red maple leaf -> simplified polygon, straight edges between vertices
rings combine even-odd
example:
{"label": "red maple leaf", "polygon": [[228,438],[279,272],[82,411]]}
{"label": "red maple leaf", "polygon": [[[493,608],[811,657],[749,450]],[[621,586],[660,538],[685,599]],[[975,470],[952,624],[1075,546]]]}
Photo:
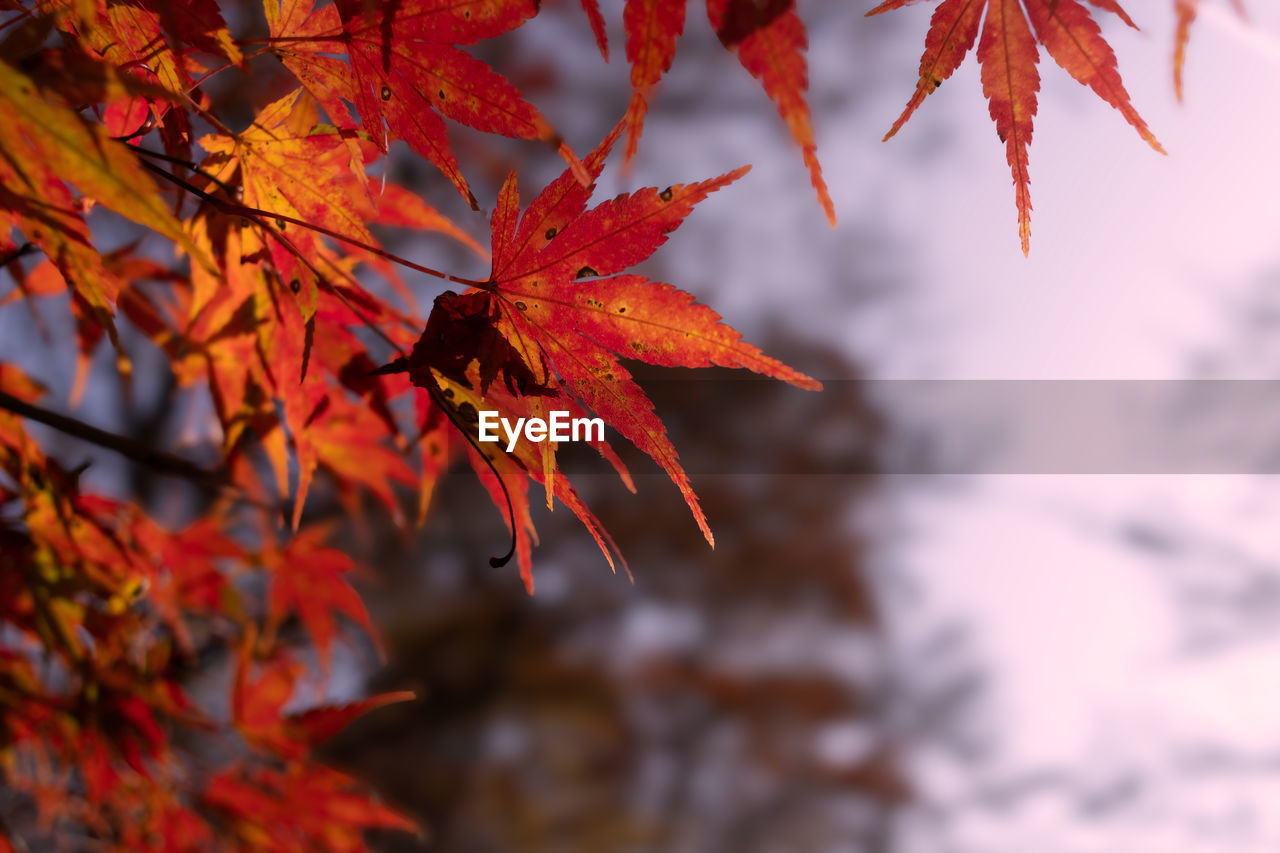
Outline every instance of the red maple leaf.
{"label": "red maple leaf", "polygon": [[241,646],[232,692],[232,714],[236,729],[250,742],[286,759],[301,759],[313,747],[322,743],[342,730],[358,716],[382,706],[415,699],[411,691],[395,691],[374,695],[343,705],[317,705],[287,714],[283,711],[294,699],[296,687],[304,669],[302,665],[278,655],[255,668],[251,659],[252,637]]}
{"label": "red maple leaf", "polygon": [[315,645],[322,669],[327,670],[331,645],[337,631],[334,613],[343,614],[358,624],[375,640],[377,636],[363,602],[344,576],[356,566],[346,553],[322,545],[329,532],[325,527],[317,526],[299,531],[283,549],[269,548],[262,555],[263,566],[271,573],[271,586],[268,599],[267,635],[272,637],[289,612],[296,612]]}
{"label": "red maple leaf", "polygon": [[[407,366],[414,384],[447,392],[457,412],[467,403],[465,429],[487,397],[492,408],[532,415],[533,407],[566,408],[568,404],[593,412],[655,460],[679,488],[708,542],[714,544],[709,525],[652,404],[622,364],[623,357],[657,365],[743,367],[808,389],[820,389],[820,383],[763,354],[687,293],[665,283],[621,271],[648,258],[684,220],[698,202],[747,173],[747,166],[708,181],[619,195],[587,210],[593,185],[583,187],[569,169],[544,189],[521,216],[514,173],[507,178],[492,217],[492,268],[490,278],[468,293],[439,301]],[[485,347],[442,352],[444,325],[435,322],[436,313],[448,311],[472,324],[480,317],[500,334],[501,345],[469,329],[468,341],[490,341]],[[559,497],[549,442],[532,449],[523,440],[510,458]],[[583,161],[593,180],[598,176],[625,120]],[[608,556],[607,537],[590,516],[576,509]],[[458,366],[475,362],[470,395],[459,381]],[[498,373],[518,380],[508,389],[491,380]],[[523,499],[514,494],[518,526],[524,525]],[[531,382],[539,389],[536,397],[520,389]]]}
{"label": "red maple leaf", "polygon": [[[343,0],[316,10],[310,0],[267,0],[267,12],[274,51],[325,108],[334,122],[350,124],[344,100],[355,104],[368,135],[385,151],[390,137],[402,139],[444,173],[473,208],[478,207],[452,151],[442,116],[483,131],[521,138],[551,140],[555,135],[551,126],[504,77],[457,47],[497,36],[518,27],[538,12],[535,0],[506,0],[441,4],[432,0],[410,0],[392,5]],[[332,55],[344,53],[349,56],[349,67]]]}
{"label": "red maple leaf", "polygon": [[[725,48],[735,52],[744,68],[761,82],[802,151],[812,184],[829,222],[835,226],[835,211],[818,162],[810,112],[804,96],[808,86],[807,64],[804,55],[807,45],[806,29],[795,11],[795,0],[708,0],[707,11],[712,26]],[[635,156],[652,90],[670,68],[676,52],[676,43],[684,28],[687,0],[627,0],[623,18],[633,94],[627,111],[627,161]],[[606,60],[607,52],[599,12],[593,0],[583,2]]]}
{"label": "red maple leaf", "polygon": [[[1088,9],[1077,0],[942,0],[934,12],[921,61],[916,91],[884,139],[893,137],[927,96],[957,69],[976,41],[983,89],[1013,176],[1023,254],[1029,253],[1031,201],[1028,152],[1037,106],[1039,45],[1068,73],[1122,113],[1145,141],[1161,154],[1165,152],[1131,104],[1118,72],[1115,56]],[[1129,24],[1133,23],[1114,0],[1089,0],[1093,5],[1116,14]],[[875,15],[911,4],[914,0],[887,0],[866,14]]]}
{"label": "red maple leaf", "polygon": [[211,778],[202,793],[202,803],[227,817],[230,831],[240,838],[242,849],[269,851],[330,850],[351,853],[368,850],[362,835],[366,828],[382,827],[414,831],[413,823],[361,791],[353,778],[323,766],[290,761],[284,768],[231,766]]}

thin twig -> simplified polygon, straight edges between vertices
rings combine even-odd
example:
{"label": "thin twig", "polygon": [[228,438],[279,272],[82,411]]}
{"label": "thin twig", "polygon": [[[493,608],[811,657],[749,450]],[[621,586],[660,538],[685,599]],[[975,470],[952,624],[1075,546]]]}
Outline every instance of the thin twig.
{"label": "thin twig", "polygon": [[4,267],[26,255],[36,251],[36,247],[32,244],[27,242],[0,257],[0,269]]}

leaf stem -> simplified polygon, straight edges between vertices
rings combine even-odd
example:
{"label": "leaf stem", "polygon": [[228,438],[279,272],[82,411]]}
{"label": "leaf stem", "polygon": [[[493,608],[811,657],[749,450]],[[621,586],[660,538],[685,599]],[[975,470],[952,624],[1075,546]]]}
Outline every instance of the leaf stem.
{"label": "leaf stem", "polygon": [[25,20],[33,15],[32,11],[24,8],[19,11],[22,13],[0,24],[0,32],[12,25]]}
{"label": "leaf stem", "polygon": [[[490,567],[500,568],[506,565],[515,554],[518,543],[516,521],[513,502],[504,479],[494,463],[484,452],[470,432],[459,423],[432,376],[430,386],[424,386],[433,400],[460,434],[464,437],[479,456],[483,459],[497,480],[507,504],[509,526],[511,534],[511,541],[508,551],[503,555],[489,558]],[[389,369],[396,365],[395,361],[381,369],[388,373],[402,371]],[[408,367],[406,359],[404,369]]]}
{"label": "leaf stem", "polygon": [[[317,224],[279,213],[267,211],[218,198],[196,187],[183,179],[149,163],[143,162],[144,167],[215,206],[224,214],[268,218],[290,223],[346,243],[388,261],[424,274],[471,287],[484,287],[488,283],[457,276],[415,263],[378,247]],[[149,156],[158,152],[146,151]]]}
{"label": "leaf stem", "polygon": [[[238,63],[228,62],[223,65],[209,71],[198,79],[194,81],[187,91],[188,94],[203,84],[217,74],[229,69],[237,66]],[[247,61],[270,51],[269,45],[260,49],[244,55],[242,60]]]}
{"label": "leaf stem", "polygon": [[292,44],[313,42],[336,41],[344,41],[344,32],[341,28],[330,35],[319,34],[295,36],[272,36],[267,38],[245,39],[236,40],[236,46],[242,48],[248,46],[266,45],[268,49],[275,44]]}

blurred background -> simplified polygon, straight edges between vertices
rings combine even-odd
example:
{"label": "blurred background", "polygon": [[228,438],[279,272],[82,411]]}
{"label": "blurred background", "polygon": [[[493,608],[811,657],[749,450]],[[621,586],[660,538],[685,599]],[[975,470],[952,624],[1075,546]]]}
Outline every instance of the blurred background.
{"label": "blurred background", "polygon": [[[1248,23],[1209,0],[1192,32],[1183,105],[1172,94],[1173,2],[1142,3],[1136,32],[1102,16],[1132,100],[1170,154],[1154,154],[1121,117],[1045,58],[1032,158],[1032,256],[1022,258],[1009,175],[971,58],[889,143],[879,141],[911,94],[933,3],[865,20],[870,3],[800,2],[810,36],[810,107],[840,227],[828,227],[783,124],[759,86],[717,42],[700,3],[692,3],[676,61],[653,100],[638,156],[628,172],[611,160],[597,195],[703,179],[751,162],[749,176],[704,202],[644,271],[692,292],[767,352],[828,383],[819,395],[721,372],[638,371],[683,458],[718,539],[708,550],[673,485],[639,461],[635,497],[585,461],[572,475],[629,560],[635,579],[611,574],[583,529],[564,512],[540,513],[532,598],[511,569],[489,570],[486,559],[507,547],[502,521],[471,474],[459,471],[441,486],[425,530],[411,535],[373,525],[350,530],[344,543],[374,569],[363,588],[386,635],[385,662],[353,636],[337,660],[331,698],[413,686],[423,699],[371,713],[329,744],[325,757],[375,783],[389,801],[426,820],[426,837],[380,836],[384,850],[850,851],[854,853],[1164,853],[1280,850],[1280,495],[1276,481],[1280,307],[1280,102],[1264,92],[1280,65],[1280,8],[1253,2]],[[629,92],[618,4],[604,3],[614,58],[603,66],[578,3],[548,0],[533,24],[477,50],[520,86],[582,153],[622,116]],[[526,195],[562,168],[548,152],[456,131],[476,197],[491,200],[508,168],[520,167]],[[79,414],[105,427],[203,441],[196,415],[177,425],[122,407],[112,382],[90,382]],[[434,173],[394,150],[387,166],[477,235],[487,228]],[[389,245],[407,256],[469,275],[478,262],[441,244]],[[1250,380],[1225,423],[1207,380]],[[0,358],[22,361],[17,312],[0,312]],[[143,475],[105,459],[87,474],[108,491]],[[1207,436],[1207,453],[1164,445],[1173,435]],[[40,377],[69,388],[72,366],[49,362]],[[1075,438],[1103,439],[1123,427],[1126,441],[1098,449]],[[427,281],[417,293],[425,306],[438,291]]]}

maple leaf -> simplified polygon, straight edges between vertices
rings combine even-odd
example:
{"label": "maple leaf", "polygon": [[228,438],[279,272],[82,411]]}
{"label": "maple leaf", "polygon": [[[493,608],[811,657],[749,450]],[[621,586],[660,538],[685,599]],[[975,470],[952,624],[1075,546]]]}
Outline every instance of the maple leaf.
{"label": "maple leaf", "polygon": [[[42,6],[57,10],[57,24],[66,39],[76,42],[88,52],[122,69],[143,73],[156,80],[174,103],[186,104],[191,102],[189,95],[195,84],[191,72],[199,68],[187,51],[176,51],[165,32],[166,27],[178,37],[194,37],[202,22],[218,27],[221,20],[216,8],[210,9],[210,0],[196,0],[195,8],[182,10],[183,14],[175,15],[167,2],[157,11],[150,0],[133,3],[103,3],[74,0],[45,0]],[[191,132],[189,116],[185,109],[169,110],[165,107],[155,113],[157,119],[163,118],[161,129],[166,148],[172,154],[187,153]],[[222,32],[210,31],[197,38],[198,42],[234,60],[239,54],[223,25]]]}
{"label": "maple leaf", "polygon": [[[365,244],[375,242],[365,223],[374,217],[373,205],[358,181],[333,176],[363,175],[365,163],[373,157],[372,145],[363,145],[331,128],[321,129],[315,101],[300,88],[263,108],[249,129],[233,137],[214,135],[202,137],[199,144],[211,154],[204,164],[205,170],[225,187],[240,182],[244,204],[261,211],[312,224]],[[320,255],[320,238],[316,230],[303,228],[284,236],[277,234],[260,236],[282,280],[307,282],[308,302],[316,285],[311,267],[298,256],[312,257]],[[252,253],[260,246],[253,240],[243,250]],[[277,226],[283,232],[286,220],[278,219]]]}
{"label": "maple leaf", "polygon": [[[537,534],[531,518],[528,491],[529,478],[545,486],[549,509],[554,497],[571,510],[587,528],[612,569],[615,555],[628,573],[626,562],[610,535],[555,466],[555,445],[553,441],[533,445],[520,441],[510,455],[495,446],[472,444],[468,461],[498,508],[509,507],[509,513],[504,516],[514,540],[514,549],[522,580],[531,595],[533,591],[531,549],[537,542]],[[440,392],[441,403],[449,408],[458,429],[466,433],[474,433],[478,411],[496,410],[515,417],[533,416],[546,418],[549,403],[540,397],[514,394],[502,383],[490,386],[487,394],[478,391],[484,384],[478,360],[473,359],[464,377],[459,381],[428,365],[416,349],[410,376],[417,385],[432,383]],[[590,441],[591,445],[614,467],[628,489],[634,493],[635,487],[625,466],[605,441]],[[576,418],[586,413],[572,399],[557,397],[554,404]],[[499,566],[505,559],[497,559],[490,562]]]}
{"label": "maple leaf", "polygon": [[372,151],[352,150],[343,134],[319,127],[319,114],[311,98],[300,98],[305,89],[299,88],[261,109],[248,129],[234,136],[208,135],[198,141],[212,156],[203,166],[224,184],[240,183],[243,187],[243,203],[271,214],[282,214],[318,225],[369,244],[374,241],[365,223],[374,216],[373,205],[363,193],[353,192],[352,183],[335,179],[333,175],[356,171],[363,173],[366,158],[371,158]]}
{"label": "maple leaf", "polygon": [[608,63],[609,53],[607,35],[604,19],[599,9],[598,0],[580,0],[587,16],[594,37],[603,59]]}
{"label": "maple leaf", "polygon": [[266,633],[268,637],[273,637],[281,624],[291,611],[295,611],[314,642],[322,669],[328,670],[331,644],[337,634],[334,612],[344,614],[362,627],[376,643],[377,637],[364,604],[344,576],[356,566],[346,553],[321,545],[330,532],[324,527],[318,526],[298,531],[283,549],[267,548],[261,556],[262,564],[271,574]]}
{"label": "maple leaf", "polygon": [[[807,47],[807,33],[794,8],[795,0],[710,0],[706,6],[711,24],[725,48],[734,52],[745,69],[760,81],[800,148],[813,186],[830,224],[835,225],[834,207],[821,173],[810,115],[804,95],[809,83],[804,52]],[[636,153],[652,90],[670,68],[676,52],[676,43],[684,28],[687,0],[627,0],[623,17],[633,93],[627,112],[627,134],[626,161],[630,161]],[[594,0],[584,0],[583,4],[607,61],[602,22]]]}
{"label": "maple leaf", "polygon": [[388,183],[380,188],[374,200],[377,207],[377,222],[381,224],[412,228],[420,230],[440,232],[458,241],[472,250],[483,259],[488,260],[488,253],[473,237],[431,206],[417,194],[395,184]]}
{"label": "maple leaf", "polygon": [[158,559],[148,597],[172,632],[179,646],[187,654],[194,653],[195,647],[183,618],[183,613],[215,613],[220,607],[230,610],[235,609],[235,593],[219,566],[222,561],[244,558],[244,548],[226,536],[214,519],[204,518],[176,533],[169,533],[148,518],[142,517],[134,521],[132,536],[139,545]]}
{"label": "maple leaf", "polygon": [[400,509],[392,489],[393,482],[413,484],[418,480],[403,457],[380,441],[388,437],[388,427],[369,407],[354,402],[339,393],[330,393],[321,412],[310,419],[303,429],[308,433],[307,441],[314,445],[317,461],[336,477],[353,512],[356,508],[352,486],[362,486],[376,496],[399,521]]}
{"label": "maple leaf", "polygon": [[231,35],[219,8],[217,0],[186,0],[179,7],[175,4],[153,0],[143,0],[143,5],[155,14],[163,28],[171,33],[176,41],[190,44],[204,50],[222,55],[234,64],[243,65],[244,57]]}
{"label": "maple leaf", "polygon": [[804,25],[794,10],[794,0],[777,0],[763,4],[750,0],[709,0],[707,7],[712,26],[727,49],[735,50],[742,65],[763,84],[766,92],[787,124],[794,140],[801,148],[804,162],[810,174],[810,180],[830,224],[836,226],[834,207],[821,172],[810,114],[804,95],[808,87],[808,75],[804,52],[807,47],[807,37]]}
{"label": "maple leaf", "polygon": [[[91,248],[71,248],[87,243],[87,230],[80,229],[74,218],[56,220],[42,205],[39,193],[68,181],[87,197],[160,234],[187,250],[200,263],[212,269],[212,261],[190,240],[128,148],[109,137],[104,127],[86,121],[69,107],[40,97],[32,80],[0,60],[0,154],[6,162],[6,191],[0,198],[0,205],[30,220],[44,223],[45,227],[33,226],[31,237],[37,241],[55,240],[50,258],[63,259],[85,275],[73,277],[77,284],[84,283],[86,300],[103,311],[109,311],[115,285],[104,291],[88,282],[98,274],[92,261],[85,259]],[[29,196],[23,189],[40,188]],[[45,234],[51,228],[57,236]]]}
{"label": "maple leaf", "polygon": [[[355,104],[367,133],[382,150],[387,149],[387,130],[436,165],[474,209],[477,205],[451,149],[441,115],[485,132],[520,138],[552,140],[555,135],[549,123],[501,76],[454,45],[469,45],[513,30],[537,13],[535,0],[504,0],[444,4],[430,0],[414,0],[393,4],[372,4],[357,0],[343,0],[316,10],[308,0],[267,1],[267,12],[275,51],[299,80],[313,92],[336,123],[344,120],[343,98]],[[350,57],[349,69],[325,54],[345,53]]]}
{"label": "maple leaf", "polygon": [[[531,377],[541,389],[555,388],[564,400],[580,402],[655,460],[678,486],[708,543],[715,544],[710,528],[675,451],[651,403],[619,360],[626,357],[657,365],[742,367],[813,390],[821,384],[769,357],[747,343],[715,313],[672,285],[631,274],[616,274],[650,256],[703,198],[747,173],[746,167],[707,181],[624,194],[587,210],[593,185],[583,187],[569,169],[546,187],[520,216],[515,174],[509,175],[492,216],[492,269],[489,279],[458,299],[471,303],[459,316],[488,318],[506,344],[461,350],[445,358],[440,351],[440,329],[427,322],[433,336],[423,336],[408,362],[412,380],[425,387],[475,358],[478,374],[473,387],[483,388],[497,372],[509,371],[512,357],[524,363],[517,380]],[[593,180],[599,175],[609,151],[626,123],[626,118],[583,162]],[[517,453],[523,469],[546,479],[545,448],[536,459]],[[432,312],[449,310],[450,300]]]}
{"label": "maple leaf", "polygon": [[628,138],[626,158],[629,162],[635,155],[647,110],[650,91],[670,67],[675,55],[675,44],[683,30],[686,11],[686,0],[627,0],[623,18],[626,35],[626,54],[631,66],[630,79],[634,92],[627,113]]}
{"label": "maple leaf", "polygon": [[318,765],[290,762],[282,769],[234,765],[211,777],[202,795],[203,803],[229,816],[232,829],[247,849],[264,851],[329,850],[350,853],[368,850],[361,835],[365,829],[379,827],[412,831],[416,828],[411,821],[356,790],[355,780],[337,771]]}
{"label": "maple leaf", "polygon": [[[1077,0],[941,0],[933,15],[920,65],[918,87],[884,139],[894,136],[924,100],[957,69],[976,41],[983,89],[1013,176],[1021,245],[1024,255],[1029,253],[1031,205],[1028,148],[1032,137],[1040,80],[1037,66],[1040,46],[1077,81],[1090,87],[1097,95],[1117,109],[1155,151],[1165,152],[1131,103],[1118,72],[1115,56],[1090,12]],[[1132,26],[1132,22],[1114,0],[1087,0],[1096,7],[1115,13]],[[875,15],[911,4],[914,0],[886,0],[866,14]]]}
{"label": "maple leaf", "polygon": [[301,665],[282,656],[276,656],[260,666],[255,678],[251,656],[252,636],[241,645],[232,690],[232,716],[237,730],[249,741],[287,759],[300,759],[312,748],[334,736],[359,716],[380,707],[417,698],[411,691],[396,691],[379,694],[343,705],[318,705],[287,714],[283,710],[293,700],[297,684],[304,670]]}

